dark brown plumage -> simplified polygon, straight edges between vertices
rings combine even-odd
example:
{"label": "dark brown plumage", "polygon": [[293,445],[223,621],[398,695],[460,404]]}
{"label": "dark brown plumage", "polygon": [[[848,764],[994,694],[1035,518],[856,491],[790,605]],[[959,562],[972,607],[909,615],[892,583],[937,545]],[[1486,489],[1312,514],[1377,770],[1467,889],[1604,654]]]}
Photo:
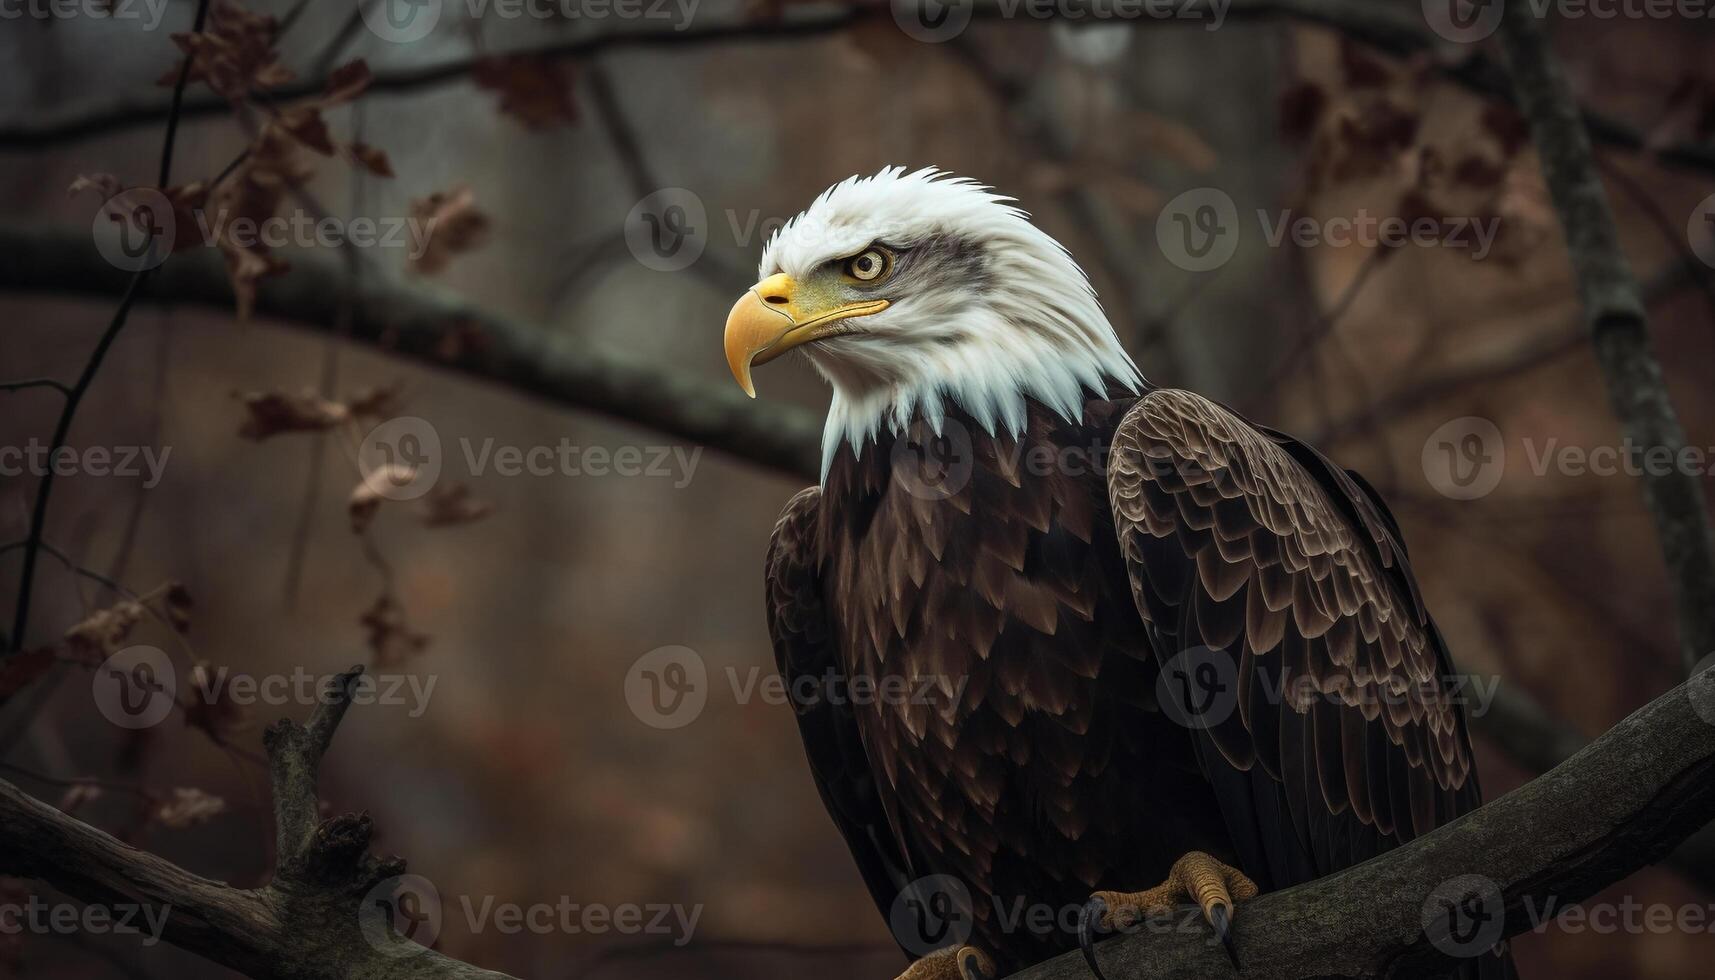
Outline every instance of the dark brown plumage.
{"label": "dark brown plumage", "polygon": [[[1077,426],[1032,403],[1022,436],[995,440],[955,413],[948,424],[970,435],[970,468],[926,484],[918,461],[936,442],[923,421],[856,454],[842,445],[823,485],[795,495],[776,526],[767,559],[767,608],[777,661],[784,677],[937,678],[928,698],[822,699],[797,705],[799,722],[814,778],[884,916],[905,883],[929,875],[953,875],[971,891],[975,943],[995,955],[1003,973],[1075,946],[1067,918],[1094,889],[1137,890],[1158,884],[1185,851],[1206,850],[1272,890],[1337,871],[1423,833],[1480,802],[1464,718],[1443,684],[1451,670],[1443,643],[1418,594],[1395,523],[1368,487],[1309,448],[1186,391],[1159,390],[1089,402]],[[1237,683],[1235,710],[1206,727],[1176,723],[1157,701],[1162,666],[1200,645],[1220,651]],[[1021,903],[1055,910],[1053,927],[1035,931],[1011,920]]]}

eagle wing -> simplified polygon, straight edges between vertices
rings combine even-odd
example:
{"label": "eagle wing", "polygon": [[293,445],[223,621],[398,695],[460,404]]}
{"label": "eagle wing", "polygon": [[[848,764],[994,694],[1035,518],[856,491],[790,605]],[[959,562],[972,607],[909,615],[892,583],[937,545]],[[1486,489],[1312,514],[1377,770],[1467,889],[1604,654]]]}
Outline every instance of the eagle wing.
{"label": "eagle wing", "polygon": [[1198,734],[1199,754],[1247,872],[1280,888],[1348,867],[1448,821],[1480,803],[1469,740],[1443,641],[1420,600],[1393,518],[1365,486],[1309,448],[1279,433],[1261,429],[1206,398],[1181,390],[1155,390],[1141,398],[1118,425],[1109,458],[1108,487],[1117,533],[1138,611],[1147,623],[1167,689],[1195,658],[1204,658],[1233,688],[1226,701],[1208,700],[1206,713],[1187,718]]}
{"label": "eagle wing", "polygon": [[[872,769],[864,750],[850,698],[792,698],[794,711],[812,774],[824,804],[850,849],[874,901],[885,918],[908,879],[906,853],[896,839],[878,793]],[[820,487],[809,487],[795,495],[786,506],[772,534],[765,565],[766,613],[778,671],[788,691],[821,690],[828,678],[844,674],[829,630],[816,556],[817,521],[821,496]]]}

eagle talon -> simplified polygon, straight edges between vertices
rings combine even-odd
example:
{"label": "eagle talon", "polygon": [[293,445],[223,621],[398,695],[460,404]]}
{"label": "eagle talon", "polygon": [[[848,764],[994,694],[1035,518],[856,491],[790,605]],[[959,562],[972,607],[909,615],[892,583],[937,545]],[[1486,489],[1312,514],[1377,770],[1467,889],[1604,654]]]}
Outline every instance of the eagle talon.
{"label": "eagle talon", "polygon": [[1180,902],[1188,900],[1197,904],[1219,940],[1237,972],[1244,972],[1231,933],[1234,902],[1250,899],[1258,894],[1258,886],[1241,872],[1202,852],[1194,851],[1187,853],[1174,863],[1165,882],[1147,891],[1134,893],[1098,892],[1091,896],[1079,920],[1079,940],[1086,962],[1099,980],[1105,980],[1097,965],[1090,936],[1092,921],[1102,928],[1123,928],[1154,914],[1169,911]]}
{"label": "eagle talon", "polygon": [[1100,896],[1092,896],[1085,905],[1080,914],[1078,928],[1079,945],[1086,963],[1096,980],[1107,980],[1100,968],[1094,952],[1093,931],[1097,928],[1103,928],[1108,919],[1108,907]]}
{"label": "eagle talon", "polygon": [[911,964],[896,980],[995,980],[998,971],[991,957],[978,947],[966,945],[947,947],[933,952]]}

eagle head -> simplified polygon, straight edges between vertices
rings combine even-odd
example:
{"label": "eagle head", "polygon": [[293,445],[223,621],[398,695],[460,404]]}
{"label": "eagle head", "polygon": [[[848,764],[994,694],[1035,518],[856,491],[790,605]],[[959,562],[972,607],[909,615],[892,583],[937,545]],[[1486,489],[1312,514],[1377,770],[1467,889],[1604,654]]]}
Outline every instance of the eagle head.
{"label": "eagle head", "polygon": [[920,414],[939,433],[949,405],[956,406],[992,435],[1019,433],[1025,423],[1027,399],[1033,399],[1070,421],[1080,419],[1086,395],[1104,396],[1113,384],[1135,390],[1142,380],[1101,308],[1087,277],[1063,246],[1031,223],[1027,214],[987,187],[931,168],[910,172],[892,166],[871,177],[852,177],[829,188],[770,238],[761,258],[758,281],[737,300],[726,323],[725,348],[730,368],[741,387],[754,398],[752,368],[800,348],[834,390],[824,440],[824,473],[841,441],[858,453],[885,428],[897,433]]}

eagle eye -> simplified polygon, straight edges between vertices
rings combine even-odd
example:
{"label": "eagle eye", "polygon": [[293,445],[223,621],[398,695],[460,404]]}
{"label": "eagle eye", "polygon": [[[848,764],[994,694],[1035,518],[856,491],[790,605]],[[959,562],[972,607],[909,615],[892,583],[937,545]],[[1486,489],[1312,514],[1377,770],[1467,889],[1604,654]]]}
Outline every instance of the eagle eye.
{"label": "eagle eye", "polygon": [[880,278],[889,271],[891,260],[886,251],[876,248],[870,248],[845,261],[845,272],[854,279],[864,282],[872,282]]}

